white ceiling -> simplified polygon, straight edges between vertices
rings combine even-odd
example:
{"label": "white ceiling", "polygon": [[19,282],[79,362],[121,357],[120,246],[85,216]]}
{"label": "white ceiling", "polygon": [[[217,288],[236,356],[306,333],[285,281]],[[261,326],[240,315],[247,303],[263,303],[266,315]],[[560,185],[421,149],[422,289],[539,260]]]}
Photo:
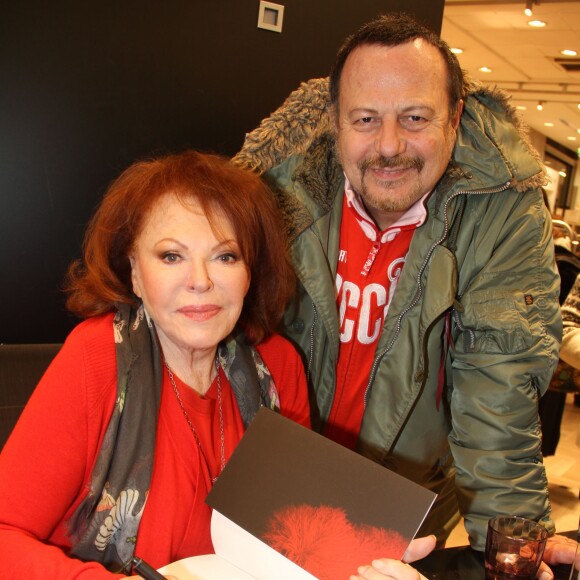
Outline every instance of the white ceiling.
{"label": "white ceiling", "polygon": [[[458,56],[461,65],[472,77],[507,90],[512,96],[514,105],[526,106],[523,116],[528,125],[572,151],[577,151],[580,146],[580,22],[580,0],[541,0],[533,4],[533,17],[528,17],[524,15],[525,0],[446,0],[441,36],[452,47],[460,47],[465,52]],[[554,61],[559,58],[578,62],[578,72],[568,72]],[[540,19],[548,24],[543,28],[532,28],[526,23],[533,19]],[[559,51],[570,48],[579,54],[575,57],[565,57]],[[484,65],[492,69],[492,73],[483,73],[477,70]],[[545,102],[543,111],[536,111],[539,100]],[[543,123],[553,123],[553,127],[547,127]]]}

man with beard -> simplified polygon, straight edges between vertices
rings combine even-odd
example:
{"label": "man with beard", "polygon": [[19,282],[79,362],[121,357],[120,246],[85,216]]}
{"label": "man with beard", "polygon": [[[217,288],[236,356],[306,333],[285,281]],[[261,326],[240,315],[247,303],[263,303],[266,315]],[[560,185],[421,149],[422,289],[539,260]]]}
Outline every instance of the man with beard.
{"label": "man with beard", "polygon": [[318,417],[313,418],[321,433],[436,492],[438,497],[419,534],[434,533],[441,546],[462,514],[473,548],[484,549],[488,519],[499,514],[517,514],[538,520],[553,533],[541,447],[537,402],[548,386],[558,358],[561,324],[558,302],[559,280],[555,266],[550,220],[542,198],[543,168],[505,95],[465,80],[456,58],[442,40],[408,16],[397,14],[376,18],[347,39],[339,51],[330,78],[306,82],[270,117],[249,135],[235,162],[262,174],[273,189],[286,220],[299,287],[298,298],[285,317],[286,334],[302,351]]}

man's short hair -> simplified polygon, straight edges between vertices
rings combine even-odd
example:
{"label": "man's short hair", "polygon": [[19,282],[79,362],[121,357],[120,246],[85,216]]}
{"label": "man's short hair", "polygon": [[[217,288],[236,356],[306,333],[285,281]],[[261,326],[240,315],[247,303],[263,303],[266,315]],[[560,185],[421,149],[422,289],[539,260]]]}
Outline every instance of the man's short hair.
{"label": "man's short hair", "polygon": [[330,93],[331,101],[337,111],[338,107],[339,89],[341,75],[346,61],[351,52],[358,47],[364,45],[397,46],[418,39],[424,40],[438,49],[444,60],[448,71],[448,77],[450,116],[454,115],[463,96],[463,72],[456,57],[450,50],[448,45],[435,33],[405,13],[390,13],[376,18],[362,26],[345,40],[339,50],[330,75]]}

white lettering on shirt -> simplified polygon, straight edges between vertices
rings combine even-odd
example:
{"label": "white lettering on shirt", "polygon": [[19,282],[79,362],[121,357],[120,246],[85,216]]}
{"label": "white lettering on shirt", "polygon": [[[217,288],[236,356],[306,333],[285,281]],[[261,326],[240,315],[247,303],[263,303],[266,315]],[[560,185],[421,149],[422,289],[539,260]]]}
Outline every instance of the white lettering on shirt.
{"label": "white lettering on shirt", "polygon": [[[356,341],[360,344],[366,345],[373,344],[379,336],[399,276],[405,261],[405,257],[394,259],[387,269],[389,292],[384,285],[375,282],[362,287],[353,282],[343,280],[338,273],[336,277],[336,292],[339,306],[340,342],[345,343],[351,342],[356,336]],[[348,309],[350,317],[347,316]]]}
{"label": "white lettering on shirt", "polygon": [[390,265],[388,269],[388,276],[390,281],[392,282],[398,279],[401,273],[404,264],[407,257],[402,257],[393,261]]}
{"label": "white lettering on shirt", "polygon": [[339,316],[341,329],[343,327],[340,337],[341,342],[349,342],[352,340],[355,321],[351,320],[345,320],[346,311],[346,307],[357,308],[360,300],[360,290],[356,284],[347,281],[342,284],[342,292],[340,301]]}
{"label": "white lettering on shirt", "polygon": [[375,299],[377,306],[384,306],[386,302],[387,293],[385,288],[381,284],[373,283],[364,288],[363,293],[363,299],[357,333],[357,339],[362,344],[372,344],[378,338],[384,317],[384,309],[383,315],[377,318],[371,333],[370,325],[372,324],[371,315],[371,308]]}

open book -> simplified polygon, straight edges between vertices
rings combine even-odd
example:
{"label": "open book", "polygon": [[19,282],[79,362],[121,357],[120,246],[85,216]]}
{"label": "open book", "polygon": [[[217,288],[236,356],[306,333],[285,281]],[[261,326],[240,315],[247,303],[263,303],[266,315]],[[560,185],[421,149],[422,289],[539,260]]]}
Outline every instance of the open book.
{"label": "open book", "polygon": [[264,580],[348,579],[358,566],[380,557],[402,558],[435,499],[435,494],[358,454],[267,409],[261,408],[205,501],[213,508],[211,531],[215,554],[188,558],[164,567],[160,571],[183,580],[255,579]]}

